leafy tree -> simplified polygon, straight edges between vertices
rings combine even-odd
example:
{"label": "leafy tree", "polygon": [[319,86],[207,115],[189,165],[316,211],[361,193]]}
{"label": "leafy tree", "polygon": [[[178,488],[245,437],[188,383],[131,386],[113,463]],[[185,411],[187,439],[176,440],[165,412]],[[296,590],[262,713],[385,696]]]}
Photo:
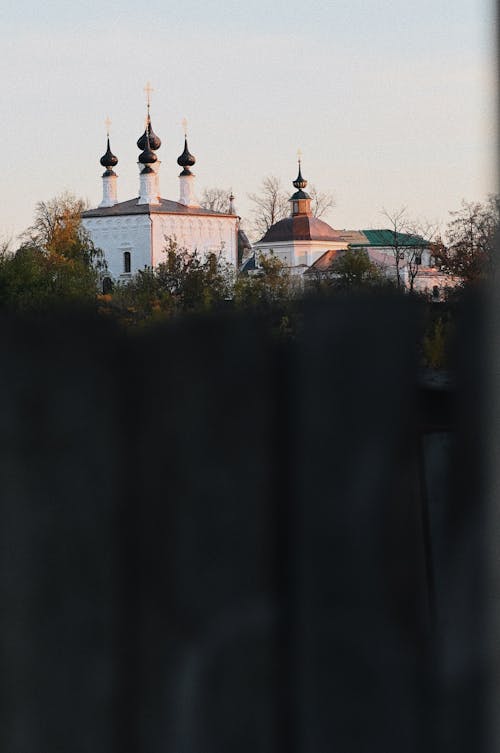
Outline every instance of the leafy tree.
{"label": "leafy tree", "polygon": [[102,252],[96,248],[81,225],[81,212],[85,205],[83,201],[66,193],[47,202],[39,202],[36,207],[34,222],[21,236],[21,245],[14,253],[6,246],[0,250],[0,307],[18,310],[36,309],[40,310],[62,304],[74,303],[90,305],[95,303],[99,273],[106,268]]}
{"label": "leafy tree", "polygon": [[168,238],[165,249],[166,259],[154,269],[147,269],[140,271],[127,282],[116,285],[111,295],[99,297],[104,311],[117,317],[122,323],[136,325],[167,318],[181,314],[208,311],[223,305],[231,299],[234,273],[226,261],[218,254],[202,255],[179,246],[174,240]]}
{"label": "leafy tree", "polygon": [[24,245],[13,254],[9,253],[0,255],[0,307],[14,310],[42,310],[69,303],[90,305],[95,302],[97,278],[95,270],[78,259],[69,259],[56,253],[46,254],[36,247]]}
{"label": "leafy tree", "polygon": [[440,241],[436,243],[433,249],[433,254],[437,263],[443,272],[460,278],[464,285],[475,284],[492,276],[494,272],[495,254],[494,245],[500,222],[500,195],[490,195],[485,203],[462,201],[461,209],[450,213],[452,218],[448,224],[444,243]]}
{"label": "leafy tree", "polygon": [[367,252],[363,249],[355,250],[349,249],[337,256],[330,267],[327,280],[335,289],[346,290],[351,290],[366,287],[378,287],[390,284],[387,278],[378,266],[371,261]]}
{"label": "leafy tree", "polygon": [[35,215],[34,222],[21,235],[22,246],[38,249],[48,256],[55,255],[71,260],[79,261],[85,265],[93,268],[98,272],[103,272],[106,268],[104,256],[101,250],[95,247],[89,235],[81,223],[81,213],[88,207],[84,200],[66,192],[48,201],[38,202],[35,208]]}
{"label": "leafy tree", "polygon": [[255,312],[264,317],[273,333],[278,337],[288,339],[294,337],[300,326],[301,317],[300,308],[300,303],[302,291],[300,284],[282,261],[272,253],[266,254],[260,254],[257,261],[258,266],[254,273],[241,275],[237,279],[234,286],[234,305],[237,309]]}

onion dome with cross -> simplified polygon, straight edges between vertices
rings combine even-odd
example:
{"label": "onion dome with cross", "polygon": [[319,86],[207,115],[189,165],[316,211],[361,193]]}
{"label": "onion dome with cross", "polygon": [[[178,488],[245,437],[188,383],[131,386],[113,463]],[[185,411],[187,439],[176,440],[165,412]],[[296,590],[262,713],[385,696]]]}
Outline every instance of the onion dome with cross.
{"label": "onion dome with cross", "polygon": [[137,141],[137,147],[142,150],[145,150],[146,146],[146,137],[149,137],[149,148],[154,151],[158,150],[162,144],[161,140],[154,132],[151,125],[150,108],[150,98],[151,94],[154,90],[148,82],[144,90],[147,97],[147,111],[145,131],[139,138]]}

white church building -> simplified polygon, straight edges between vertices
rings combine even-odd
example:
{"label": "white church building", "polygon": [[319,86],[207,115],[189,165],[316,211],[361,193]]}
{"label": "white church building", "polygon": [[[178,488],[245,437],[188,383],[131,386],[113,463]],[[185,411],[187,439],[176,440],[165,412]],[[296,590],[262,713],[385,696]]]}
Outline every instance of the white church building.
{"label": "white church building", "polygon": [[395,253],[400,254],[400,277],[404,287],[410,288],[410,260],[418,266],[418,273],[413,279],[414,290],[439,296],[445,288],[456,285],[456,280],[443,273],[434,266],[431,243],[419,235],[397,232],[387,229],[347,230],[334,229],[327,223],[313,215],[310,195],[304,190],[309,182],[302,177],[300,158],[298,174],[293,183],[295,191],[289,200],[291,209],[289,216],[274,223],[253,247],[255,253],[245,264],[242,271],[250,271],[255,268],[259,254],[275,254],[295,276],[304,276],[304,280],[315,275],[328,275],[332,263],[336,257],[348,250],[366,252],[371,260],[389,279],[396,276]]}
{"label": "white church building", "polygon": [[118,177],[114,170],[119,160],[111,151],[109,133],[107,139],[107,150],[99,161],[105,170],[102,176],[103,197],[99,207],[85,211],[82,215],[82,221],[94,244],[103,251],[108,269],[106,283],[128,280],[134,273],[147,267],[155,267],[165,260],[165,249],[169,238],[192,252],[196,251],[204,255],[213,251],[236,268],[238,263],[238,241],[239,219],[236,215],[232,196],[226,214],[204,209],[198,203],[195,192],[195,176],[191,170],[196,160],[189,150],[185,134],[184,150],[176,162],[182,169],[179,176],[179,196],[177,201],[162,198],[160,192],[160,161],[156,153],[161,145],[161,141],[151,127],[150,104],[148,99],[146,127],[144,132],[137,142],[138,149],[139,185],[138,196],[124,201],[118,201]]}

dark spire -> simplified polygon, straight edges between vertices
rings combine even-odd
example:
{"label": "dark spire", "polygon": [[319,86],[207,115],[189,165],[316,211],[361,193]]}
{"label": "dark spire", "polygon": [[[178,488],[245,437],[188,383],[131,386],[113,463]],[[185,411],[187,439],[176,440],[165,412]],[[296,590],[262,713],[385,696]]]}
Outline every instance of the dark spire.
{"label": "dark spire", "polygon": [[303,190],[307,185],[308,181],[303,178],[301,172],[301,161],[299,158],[298,163],[299,168],[298,170],[298,174],[297,178],[293,182],[294,187],[298,189],[299,190]]}
{"label": "dark spire", "polygon": [[109,170],[116,166],[118,162],[118,158],[111,152],[110,145],[109,132],[107,138],[107,149],[104,155],[101,157],[100,162],[101,165]]}
{"label": "dark spire", "polygon": [[145,146],[138,159],[141,164],[148,165],[155,163],[158,159],[156,155],[152,150],[150,146],[149,137],[148,133],[146,131],[145,140]]}
{"label": "dark spire", "polygon": [[[303,178],[301,171],[301,153],[299,149],[298,156],[298,173],[297,178],[293,182],[293,186],[298,190],[290,197],[290,201],[295,201],[302,200],[306,199],[310,201],[310,196],[303,189],[308,185],[308,181]],[[302,213],[302,205],[300,205],[301,211],[298,213]],[[307,206],[307,211],[309,211],[309,203]]]}
{"label": "dark spire", "polygon": [[184,149],[182,154],[178,157],[177,161],[178,165],[184,168],[181,175],[190,175],[191,173],[189,168],[193,166],[196,162],[196,158],[189,151],[187,141],[187,136],[185,136]]}

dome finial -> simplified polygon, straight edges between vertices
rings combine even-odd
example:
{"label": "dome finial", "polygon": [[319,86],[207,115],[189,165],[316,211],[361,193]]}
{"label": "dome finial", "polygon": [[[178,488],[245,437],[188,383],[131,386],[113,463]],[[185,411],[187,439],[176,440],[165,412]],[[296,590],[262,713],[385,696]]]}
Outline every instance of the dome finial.
{"label": "dome finial", "polygon": [[151,95],[154,91],[149,81],[145,84],[144,90],[146,97],[147,107],[148,111],[149,111],[151,99]]}

